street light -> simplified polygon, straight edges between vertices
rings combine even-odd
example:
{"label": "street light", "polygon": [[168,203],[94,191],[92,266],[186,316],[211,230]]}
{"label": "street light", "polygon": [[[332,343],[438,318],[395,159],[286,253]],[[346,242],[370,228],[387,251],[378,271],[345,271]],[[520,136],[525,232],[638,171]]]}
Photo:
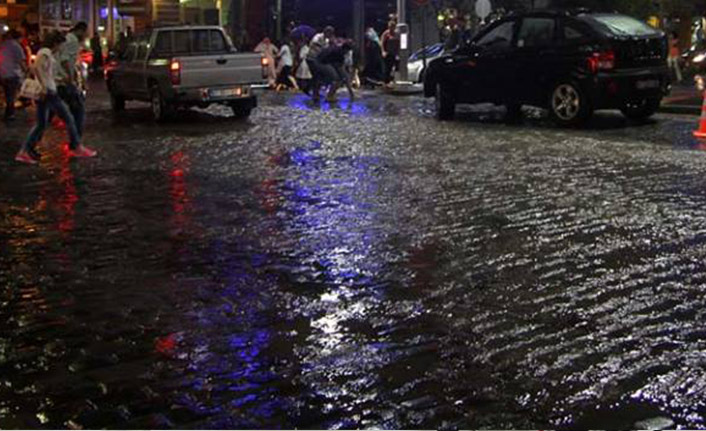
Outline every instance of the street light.
{"label": "street light", "polygon": [[406,23],[406,0],[397,0],[397,9],[398,21],[397,30],[400,42],[400,63],[398,72],[399,74],[399,82],[404,83],[408,82],[408,70],[409,48],[409,27]]}

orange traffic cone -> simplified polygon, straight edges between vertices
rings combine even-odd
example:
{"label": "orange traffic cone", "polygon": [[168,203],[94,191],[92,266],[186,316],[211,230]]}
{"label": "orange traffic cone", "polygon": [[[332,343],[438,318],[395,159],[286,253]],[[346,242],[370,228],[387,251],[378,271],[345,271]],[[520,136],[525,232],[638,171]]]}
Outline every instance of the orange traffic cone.
{"label": "orange traffic cone", "polygon": [[702,111],[700,121],[699,129],[693,133],[696,138],[706,139],[706,92],[704,92],[704,98],[702,106]]}

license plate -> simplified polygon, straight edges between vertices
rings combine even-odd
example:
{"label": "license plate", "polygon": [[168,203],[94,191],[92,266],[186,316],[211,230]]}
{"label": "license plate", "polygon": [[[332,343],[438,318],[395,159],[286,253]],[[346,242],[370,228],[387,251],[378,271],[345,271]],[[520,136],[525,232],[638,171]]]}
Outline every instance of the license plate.
{"label": "license plate", "polygon": [[224,89],[210,90],[208,95],[212,98],[219,98],[238,97],[242,96],[243,92],[242,88],[236,88]]}
{"label": "license plate", "polygon": [[636,86],[637,89],[641,90],[648,89],[652,89],[659,88],[660,84],[660,80],[644,80],[640,81],[637,81]]}

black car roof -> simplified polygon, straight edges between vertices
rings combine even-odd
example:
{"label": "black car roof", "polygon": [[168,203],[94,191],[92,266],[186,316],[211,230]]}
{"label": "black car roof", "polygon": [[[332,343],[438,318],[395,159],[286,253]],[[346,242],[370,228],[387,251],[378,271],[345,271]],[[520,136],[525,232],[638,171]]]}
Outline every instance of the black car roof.
{"label": "black car roof", "polygon": [[618,12],[612,11],[594,11],[587,8],[574,8],[572,9],[538,9],[529,11],[513,12],[509,13],[506,17],[510,18],[511,17],[520,18],[524,17],[541,16],[566,17],[577,17],[583,15],[625,15]]}

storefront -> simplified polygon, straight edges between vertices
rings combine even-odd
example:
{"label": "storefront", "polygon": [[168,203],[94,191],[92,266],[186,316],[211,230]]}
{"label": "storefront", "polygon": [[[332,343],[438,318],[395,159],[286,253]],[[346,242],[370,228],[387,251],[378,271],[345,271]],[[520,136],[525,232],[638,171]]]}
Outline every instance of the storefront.
{"label": "storefront", "polygon": [[220,1],[214,0],[180,0],[182,22],[190,24],[215,25],[220,25],[221,23],[220,9],[221,9]]}
{"label": "storefront", "polygon": [[89,0],[40,0],[39,4],[40,22],[40,34],[45,35],[52,30],[67,31],[77,22],[83,21],[89,24],[89,29],[93,21],[93,2]]}
{"label": "storefront", "polygon": [[29,24],[30,25],[34,25],[38,24],[38,9],[36,0],[0,0],[0,22],[8,26],[8,27],[18,29]]}

